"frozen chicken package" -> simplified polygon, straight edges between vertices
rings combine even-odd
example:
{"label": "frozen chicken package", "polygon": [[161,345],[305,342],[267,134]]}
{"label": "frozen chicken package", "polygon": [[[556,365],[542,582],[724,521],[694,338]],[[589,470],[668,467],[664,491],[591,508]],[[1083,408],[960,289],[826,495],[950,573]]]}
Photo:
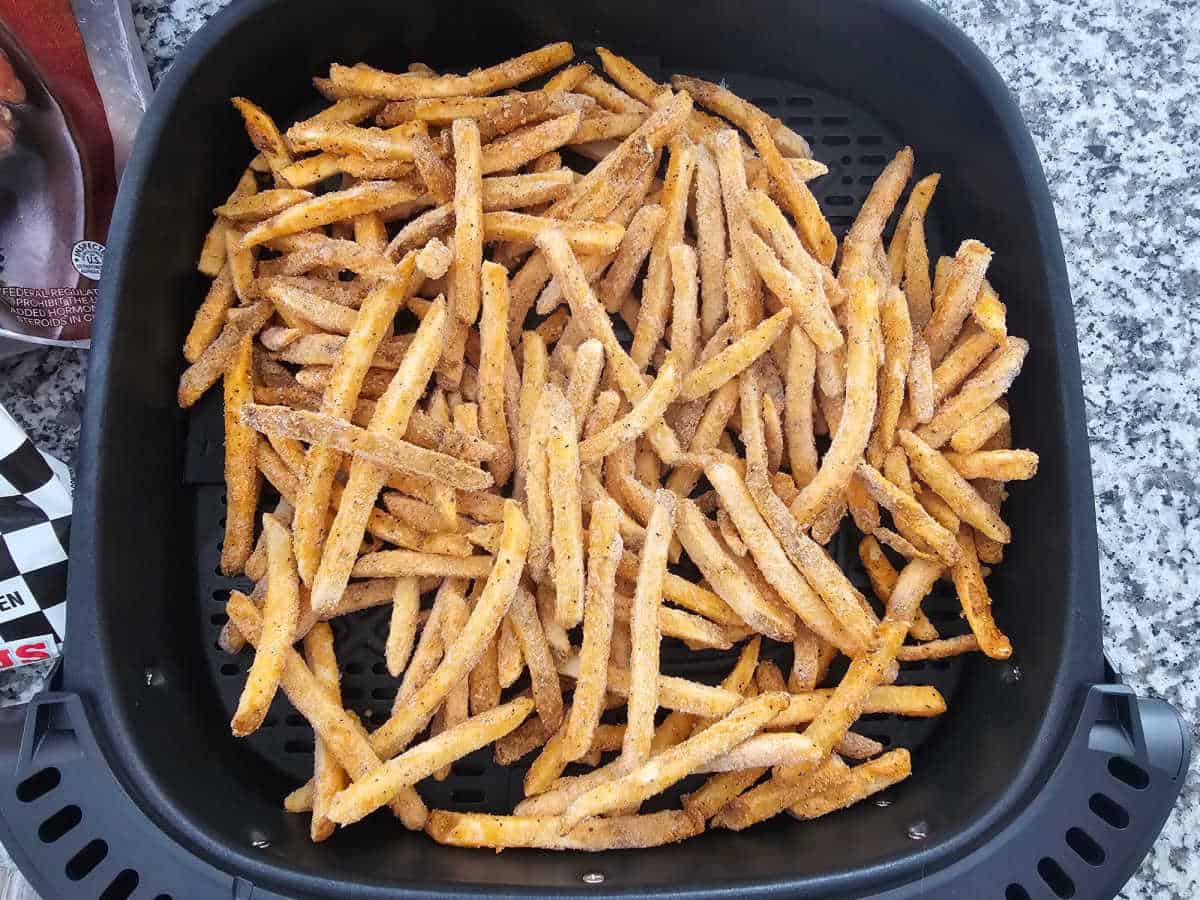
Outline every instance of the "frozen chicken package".
{"label": "frozen chicken package", "polygon": [[39,344],[88,346],[107,231],[120,173],[151,91],[144,59],[134,33],[128,0],[0,0],[0,357]]}

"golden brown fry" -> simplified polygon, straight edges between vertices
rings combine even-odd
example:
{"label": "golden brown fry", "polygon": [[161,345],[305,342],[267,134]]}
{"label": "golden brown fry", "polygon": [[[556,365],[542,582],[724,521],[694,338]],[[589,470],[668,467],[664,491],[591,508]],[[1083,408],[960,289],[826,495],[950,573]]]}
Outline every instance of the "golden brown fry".
{"label": "golden brown fry", "polygon": [[816,473],[818,464],[813,425],[813,394],[815,378],[816,355],[814,345],[800,327],[792,326],[790,336],[786,382],[785,424],[791,474],[797,486],[802,488],[810,482]]}
{"label": "golden brown fry", "polygon": [[[900,215],[887,250],[890,279],[893,284],[898,284],[906,270],[905,264],[912,227],[914,223],[923,221],[941,177],[939,173],[934,173],[915,183]],[[926,258],[925,267],[926,280],[928,277],[928,262]]]}
{"label": "golden brown fry", "polygon": [[480,320],[480,429],[483,438],[497,448],[497,453],[488,464],[495,484],[503,486],[507,482],[513,471],[513,454],[504,410],[504,368],[509,345],[507,333],[509,302],[507,274],[503,267],[490,262],[484,262],[482,272],[483,315]]}
{"label": "golden brown fry", "polygon": [[[588,417],[604,369],[604,353],[602,344],[597,339],[589,339],[578,345],[572,370],[569,376],[566,397],[572,410],[577,427],[583,427]],[[581,447],[581,460],[583,456]]]}
{"label": "golden brown fry", "polygon": [[[387,477],[386,470],[360,457],[354,459],[338,511],[321,554],[320,563],[312,581],[312,606],[318,613],[334,605],[350,577],[357,549],[375,500]],[[441,349],[442,339],[448,317],[444,303],[439,301],[424,318],[386,394],[378,402],[368,430],[397,438],[407,430],[408,421],[420,395],[424,390]]]}
{"label": "golden brown fry", "polygon": [[[981,643],[974,633],[950,638],[933,640],[925,643],[902,646],[898,652],[897,659],[901,661],[915,661],[933,659],[940,659],[981,650]],[[999,645],[994,648],[999,653]],[[998,656],[995,658],[1006,658],[1006,656]],[[977,614],[979,610],[972,610]]]}
{"label": "golden brown fry", "polygon": [[1011,531],[998,514],[954,468],[944,456],[911,432],[901,431],[899,435],[900,441],[908,456],[910,464],[918,477],[943,499],[960,518],[969,523],[991,539],[1003,544],[1011,541]]}
{"label": "golden brown fry", "polygon": [[581,111],[575,110],[540,123],[506,134],[491,141],[482,148],[482,170],[485,174],[516,170],[532,161],[569,143],[578,131],[583,120]]}
{"label": "golden brown fry", "polygon": [[909,319],[908,306],[903,295],[898,288],[891,287],[882,295],[880,303],[880,322],[884,339],[885,353],[879,388],[879,414],[872,445],[881,460],[888,450],[894,445],[896,428],[901,412],[905,395],[905,385],[913,350],[912,326]]}
{"label": "golden brown fry", "polygon": [[943,457],[966,480],[988,479],[1002,482],[1016,480],[1028,480],[1036,475],[1038,464],[1038,455],[1031,450],[982,450],[968,453],[944,452]]}
{"label": "golden brown fry", "polygon": [[[345,771],[328,750],[318,736],[315,741],[312,811],[310,838],[315,842],[323,841],[332,835],[337,825],[327,815],[329,805],[334,795],[346,786],[347,778]],[[341,704],[339,684],[340,675],[334,651],[332,630],[326,623],[317,623],[304,638],[305,656],[315,678],[330,694],[335,703]]]}
{"label": "golden brown fry", "polygon": [[449,278],[455,314],[463,323],[473,323],[478,315],[480,306],[482,254],[484,235],[482,200],[480,135],[478,125],[471,119],[461,119],[454,122],[452,129],[455,165],[454,198],[455,220],[454,243],[455,258]]}
{"label": "golden brown fry", "polygon": [[923,215],[912,220],[906,244],[904,263],[904,290],[909,309],[911,321],[915,330],[923,330],[931,317],[933,292],[929,277],[929,262],[925,236]]}
{"label": "golden brown fry", "polygon": [[330,70],[330,80],[334,87],[350,92],[355,96],[365,96],[391,100],[426,97],[480,96],[495,93],[536,77],[570,60],[575,53],[569,43],[562,42],[549,45],[465,76],[448,75],[435,77],[391,74],[363,65],[351,67],[334,64]]}
{"label": "golden brown fry", "polygon": [[790,157],[811,157],[811,151],[805,139],[776,118],[768,117],[762,110],[719,85],[696,78],[683,75],[674,75],[671,80],[674,87],[691,95],[696,102],[723,117],[748,133],[754,120],[767,119],[769,132],[780,150]]}
{"label": "golden brown fry", "polygon": [[383,764],[335,796],[329,810],[330,819],[344,826],[357,821],[389,801],[399,789],[413,785],[428,775],[511,732],[527,717],[534,704],[528,698],[520,698],[456,724]]}
{"label": "golden brown fry", "polygon": [[647,526],[638,574],[637,587],[630,613],[630,631],[631,639],[627,723],[621,755],[622,765],[632,768],[647,760],[654,729],[654,718],[658,705],[658,686],[660,634],[658,612],[662,596],[662,583],[676,515],[676,497],[671,491],[658,490]]}
{"label": "golden brown fry", "polygon": [[[645,761],[625,774],[608,783],[597,786],[572,801],[563,815],[563,828],[569,828],[588,816],[604,814],[644,801],[714,759],[727,753],[759,730],[787,705],[787,695],[776,692],[746,700],[717,722],[682,742]],[[809,747],[813,763],[817,761],[816,749]]]}
{"label": "golden brown fry", "polygon": [[390,674],[394,677],[400,677],[408,663],[416,636],[419,595],[418,580],[414,577],[397,578],[393,596],[393,607],[385,649],[385,659]]}
{"label": "golden brown fry", "polygon": [[522,654],[530,673],[532,692],[539,716],[548,733],[553,733],[561,726],[563,718],[563,703],[556,666],[532,596],[523,588],[518,588],[508,614],[508,619],[513,625],[521,644]]}
{"label": "golden brown fry", "polygon": [[231,102],[242,116],[248,136],[255,147],[261,154],[278,182],[287,185],[286,179],[281,179],[281,172],[291,161],[290,153],[286,142],[272,119],[261,107],[242,97],[233,97]]}
{"label": "golden brown fry", "polygon": [[579,449],[580,458],[584,463],[600,461],[622,445],[634,441],[661,419],[668,406],[679,396],[681,384],[680,367],[676,357],[669,355],[650,387],[627,414],[584,442]]}
{"label": "golden brown fry", "polygon": [[183,409],[192,406],[224,373],[245,336],[257,333],[271,317],[273,309],[270,303],[259,302],[242,310],[238,316],[230,318],[219,334],[181,375],[177,392],[177,402]]}
{"label": "golden brown fry", "polygon": [[731,801],[717,814],[713,824],[728,829],[738,831],[771,817],[807,797],[827,789],[848,777],[849,769],[836,754],[812,771],[799,773],[793,769],[786,772],[777,772],[768,780]]}
{"label": "golden brown fry", "polygon": [[933,416],[936,397],[930,357],[929,347],[921,337],[914,335],[907,379],[908,396],[911,417],[918,422],[928,422]]}
{"label": "golden brown fry", "polygon": [[790,509],[801,526],[812,524],[818,513],[830,505],[849,480],[866,446],[876,407],[876,382],[877,364],[871,334],[878,321],[878,288],[871,279],[861,279],[853,284],[848,304],[849,318],[846,384],[846,402],[840,424],[813,480],[805,486]]}
{"label": "golden brown fry", "polygon": [[823,792],[801,800],[789,807],[789,813],[795,818],[803,820],[813,819],[850,806],[903,780],[911,774],[911,761],[909,751],[899,748],[850,770],[845,780],[828,788]]}
{"label": "golden brown fry", "polygon": [[788,326],[792,314],[788,308],[784,308],[745,333],[727,347],[691,371],[685,379],[679,395],[679,400],[690,401],[698,399],[715,390],[744,371],[770,348]]}
{"label": "golden brown fry", "polygon": [[706,342],[714,334],[725,316],[724,273],[726,253],[725,223],[722,202],[720,175],[713,155],[707,146],[701,144],[697,149],[694,196],[696,243],[700,276],[701,304],[701,336]]}
{"label": "golden brown fry", "polygon": [[608,312],[614,312],[630,290],[667,216],[666,211],[659,204],[647,204],[639,209],[626,229],[616,254],[599,285],[598,295]]}
{"label": "golden brown fry", "polygon": [[912,496],[881,475],[867,463],[863,462],[858,465],[857,476],[861,478],[874,499],[891,512],[898,529],[914,536],[921,542],[932,549],[950,566],[957,561],[959,551],[953,535],[932,518]]}
{"label": "golden brown fry", "polygon": [[[846,289],[858,278],[872,274],[875,269],[875,253],[885,225],[911,174],[913,165],[913,153],[910,147],[903,147],[875,180],[843,242],[838,278],[839,283]],[[890,271],[885,269],[890,282]]]}
{"label": "golden brown fry", "polygon": [[247,334],[241,339],[224,377],[224,411],[225,445],[224,467],[227,499],[225,532],[221,553],[221,571],[230,576],[242,572],[253,547],[255,511],[258,503],[260,479],[256,466],[257,434],[241,423],[241,412],[253,400],[252,367],[252,337]]}
{"label": "golden brown fry", "polygon": [[499,850],[512,847],[530,847],[548,849],[568,849],[596,852],[600,851],[660,846],[681,841],[703,831],[703,823],[682,810],[669,810],[651,814],[590,819],[562,834],[562,819],[556,816],[503,816],[478,813],[463,813],[435,810],[430,817],[426,832],[438,843],[463,847],[487,847]]}
{"label": "golden brown fry", "polygon": [[748,124],[747,130],[752,142],[762,157],[767,169],[797,224],[797,230],[807,249],[824,266],[831,266],[837,247],[837,242],[828,223],[808,187],[783,157],[776,144],[765,117],[756,116]]}
{"label": "golden brown fry", "polygon": [[253,733],[264,719],[278,687],[286,661],[286,652],[292,643],[294,623],[299,612],[299,589],[289,531],[269,514],[263,514],[263,528],[267,532],[268,554],[268,589],[263,607],[261,633],[256,644],[256,654],[231,724],[233,735],[240,737]]}
{"label": "golden brown fry", "polygon": [[990,438],[1002,429],[1009,425],[1010,418],[1008,410],[998,402],[990,405],[954,433],[950,440],[951,449],[959,453],[970,454],[981,449]]}
{"label": "golden brown fry", "polygon": [[670,310],[671,290],[671,268],[669,256],[670,247],[682,240],[690,185],[695,170],[696,148],[685,135],[677,135],[672,141],[661,201],[666,217],[655,237],[642,287],[641,308],[629,354],[639,368],[645,368],[657,343],[664,335]]}
{"label": "golden brown fry", "polygon": [[257,224],[246,233],[241,242],[242,249],[262,244],[273,238],[308,230],[356,216],[382,210],[417,199],[421,194],[408,183],[396,181],[365,181],[346,189],[327,193],[294,205],[280,213]]}
{"label": "golden brown fry", "polygon": [[547,481],[553,520],[551,539],[556,600],[555,619],[562,628],[571,628],[578,624],[583,615],[584,562],[580,476],[580,450],[577,437],[578,429],[569,404],[559,391],[550,394],[550,420],[547,438]]}

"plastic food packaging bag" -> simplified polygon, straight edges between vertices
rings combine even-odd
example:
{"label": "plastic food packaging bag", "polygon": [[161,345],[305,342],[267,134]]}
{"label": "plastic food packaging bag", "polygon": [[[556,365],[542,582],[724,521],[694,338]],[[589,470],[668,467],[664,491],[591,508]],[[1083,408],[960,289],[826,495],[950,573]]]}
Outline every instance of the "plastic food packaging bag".
{"label": "plastic food packaging bag", "polygon": [[4,408],[0,406],[0,671],[58,656],[65,633],[67,566],[71,509],[71,480],[69,470],[59,461],[39,451]]}
{"label": "plastic food packaging bag", "polygon": [[148,74],[133,28],[128,0],[0,0],[0,357],[39,344],[88,346],[103,258],[105,240],[120,173],[151,92]]}

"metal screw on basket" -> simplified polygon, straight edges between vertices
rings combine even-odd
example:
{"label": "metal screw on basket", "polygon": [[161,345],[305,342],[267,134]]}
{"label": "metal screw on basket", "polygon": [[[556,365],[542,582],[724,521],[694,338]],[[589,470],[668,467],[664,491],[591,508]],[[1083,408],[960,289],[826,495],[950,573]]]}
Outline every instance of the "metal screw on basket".
{"label": "metal screw on basket", "polygon": [[1010,685],[1015,684],[1020,681],[1023,673],[1019,665],[1012,663],[1005,667],[1002,671],[1000,676],[1003,684]]}
{"label": "metal screw on basket", "polygon": [[908,837],[913,840],[918,841],[926,839],[929,833],[929,826],[927,822],[920,820],[909,825],[906,831]]}
{"label": "metal screw on basket", "polygon": [[162,687],[165,683],[165,677],[160,670],[153,668],[146,668],[144,671],[144,682],[147,687]]}
{"label": "metal screw on basket", "polygon": [[605,880],[605,875],[600,872],[587,872],[582,875],[582,881],[587,884],[602,884]]}
{"label": "metal screw on basket", "polygon": [[888,799],[884,798],[880,798],[875,801],[875,805],[878,807],[883,808],[889,807],[892,803],[892,801]]}

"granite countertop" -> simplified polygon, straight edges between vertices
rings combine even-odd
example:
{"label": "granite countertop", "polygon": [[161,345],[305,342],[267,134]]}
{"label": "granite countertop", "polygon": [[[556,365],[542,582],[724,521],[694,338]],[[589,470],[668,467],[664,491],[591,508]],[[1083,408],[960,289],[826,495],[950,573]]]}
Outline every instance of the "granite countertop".
{"label": "granite countertop", "polygon": [[[1200,552],[1200,497],[1196,461],[1200,456],[1200,222],[1200,5],[1188,0],[968,0],[935,0],[933,5],[964,29],[993,61],[1015,95],[1036,143],[1055,202],[1074,295],[1097,507],[1106,652],[1128,683],[1139,693],[1165,697],[1195,723],[1200,721],[1200,615],[1188,580]],[[42,448],[73,464],[79,433],[85,353],[49,348],[0,363],[0,400]],[[1197,752],[1184,794],[1147,859],[1119,896],[1128,900],[1189,900],[1200,895],[1200,757]],[[181,46],[225,0],[134,0],[135,22],[156,83]],[[36,688],[37,673],[26,669],[0,679],[0,703],[25,698]]]}

